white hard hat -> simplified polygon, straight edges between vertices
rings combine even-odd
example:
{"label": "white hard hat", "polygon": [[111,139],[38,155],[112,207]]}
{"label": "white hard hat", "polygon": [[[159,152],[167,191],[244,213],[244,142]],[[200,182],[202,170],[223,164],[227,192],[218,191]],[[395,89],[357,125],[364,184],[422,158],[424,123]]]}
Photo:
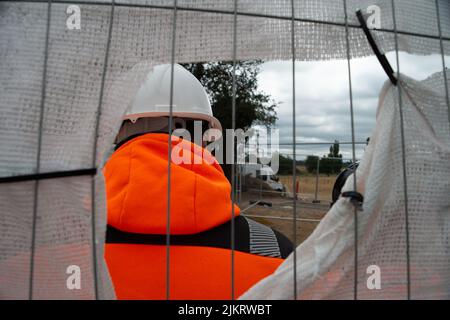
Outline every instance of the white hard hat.
{"label": "white hard hat", "polygon": [[[175,117],[188,118],[208,121],[211,128],[222,130],[220,122],[213,115],[211,107],[206,91],[198,80],[187,70],[178,64],[174,64],[173,85],[172,115]],[[134,122],[140,118],[169,116],[170,112],[170,93],[171,71],[171,64],[162,64],[154,67],[152,71],[148,74],[144,82],[138,91],[130,107],[127,111],[124,120],[130,120]]]}

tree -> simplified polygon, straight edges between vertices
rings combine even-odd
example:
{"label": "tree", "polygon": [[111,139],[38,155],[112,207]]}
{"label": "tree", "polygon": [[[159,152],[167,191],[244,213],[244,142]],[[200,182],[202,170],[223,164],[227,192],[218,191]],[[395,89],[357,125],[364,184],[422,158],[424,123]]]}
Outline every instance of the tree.
{"label": "tree", "polygon": [[330,146],[330,152],[327,157],[322,158],[320,165],[321,167],[319,172],[324,173],[328,175],[331,174],[335,174],[339,173],[342,167],[343,163],[342,158],[342,154],[339,153],[339,141],[335,140],[333,145]]}
{"label": "tree", "polygon": [[339,141],[337,140],[335,140],[333,145],[330,146],[330,154],[329,152],[328,157],[337,158],[342,158],[342,154],[339,154]]}
{"label": "tree", "polygon": [[[343,165],[342,154],[339,153],[339,142],[337,139],[330,147],[330,151],[328,155],[323,157],[319,160],[319,173],[324,174],[330,175],[331,174],[335,174],[339,173]],[[309,173],[316,173],[317,169],[317,165],[318,157],[310,155],[306,159],[305,164],[306,168]]]}
{"label": "tree", "polygon": [[[235,128],[246,130],[255,125],[263,125],[267,127],[274,125],[277,119],[276,112],[277,103],[268,95],[258,89],[257,75],[259,74],[262,61],[237,61],[235,67],[236,73]],[[195,76],[205,88],[210,98],[214,116],[219,119],[222,125],[223,129],[232,128],[233,74],[233,63],[229,61],[221,61],[217,62],[184,64],[183,66]],[[231,174],[231,167],[228,165],[222,165],[227,177],[230,178]],[[226,145],[225,136],[224,137],[224,146]]]}
{"label": "tree", "polygon": [[[283,175],[292,175],[293,173],[293,159],[289,157],[279,154],[279,167],[278,174]],[[297,167],[295,172],[299,173],[300,172]],[[296,164],[297,165],[299,165],[299,161],[297,159]]]}
{"label": "tree", "polygon": [[[277,104],[270,96],[258,90],[258,86],[257,75],[259,74],[262,61],[238,61],[236,64],[236,128],[240,128],[246,130],[253,125],[262,125],[270,127],[277,121],[276,111]],[[219,61],[221,62],[202,63],[184,64],[183,66],[193,74],[202,84],[205,88],[210,98],[214,116],[220,120],[223,128],[232,128],[233,69],[233,63],[228,61]]]}
{"label": "tree", "polygon": [[340,167],[339,162],[341,160],[328,157],[324,157],[320,159],[320,164],[319,172],[322,174],[331,175],[329,174],[335,173],[337,167]]}
{"label": "tree", "polygon": [[305,161],[305,166],[308,172],[311,173],[316,173],[317,169],[317,166],[318,156],[308,155]]}

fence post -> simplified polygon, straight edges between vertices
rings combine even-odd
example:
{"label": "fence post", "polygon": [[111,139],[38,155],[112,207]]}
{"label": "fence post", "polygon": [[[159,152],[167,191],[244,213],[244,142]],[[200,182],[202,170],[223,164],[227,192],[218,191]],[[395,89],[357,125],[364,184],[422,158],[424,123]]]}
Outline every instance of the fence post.
{"label": "fence post", "polygon": [[238,176],[238,187],[239,185],[238,192],[238,203],[239,207],[241,205],[242,191],[242,165],[238,165],[237,167],[238,173],[237,178]]}
{"label": "fence post", "polygon": [[320,161],[320,157],[317,157],[316,175],[316,180],[315,193],[315,197],[313,201],[313,203],[320,203],[320,200],[318,200],[318,189],[319,179]]}

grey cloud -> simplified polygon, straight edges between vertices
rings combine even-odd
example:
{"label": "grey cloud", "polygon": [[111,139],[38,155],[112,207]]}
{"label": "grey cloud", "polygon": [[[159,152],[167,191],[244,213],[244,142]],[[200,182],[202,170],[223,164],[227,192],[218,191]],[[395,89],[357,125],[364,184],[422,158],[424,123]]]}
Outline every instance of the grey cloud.
{"label": "grey cloud", "polygon": [[[340,141],[351,141],[350,105],[347,60],[320,62],[296,62],[296,140],[302,142],[330,142],[336,139]],[[375,125],[375,116],[378,103],[378,95],[387,78],[375,57],[364,58],[351,60],[351,72],[355,133],[355,141],[365,141],[370,135]],[[292,63],[288,61],[272,61],[262,65],[259,81],[260,89],[269,94],[277,101],[281,103],[278,109],[278,120],[275,127],[280,130],[280,142],[292,142]],[[402,73],[419,80],[423,79],[435,72],[442,70],[442,62],[439,55],[425,56],[415,56],[400,53],[400,64]],[[321,155],[328,152],[329,145],[302,145],[297,147],[301,154],[314,154]],[[340,145],[344,157],[351,157],[351,145]],[[365,146],[357,146],[357,157],[361,157]],[[282,146],[280,150],[291,154],[291,146]],[[395,54],[389,52],[388,57],[391,62],[395,61]],[[445,59],[450,62],[449,56]]]}

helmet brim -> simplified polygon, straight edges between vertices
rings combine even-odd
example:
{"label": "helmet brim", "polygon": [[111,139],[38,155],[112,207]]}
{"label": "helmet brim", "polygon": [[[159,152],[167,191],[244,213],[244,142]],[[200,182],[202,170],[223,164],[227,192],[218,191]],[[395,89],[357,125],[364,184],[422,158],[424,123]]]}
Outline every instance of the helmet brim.
{"label": "helmet brim", "polygon": [[[222,127],[219,120],[213,116],[207,115],[203,113],[173,112],[172,115],[174,117],[185,118],[189,119],[204,120],[209,122],[211,128],[217,129],[222,131]],[[135,123],[139,118],[154,117],[167,117],[170,115],[166,112],[146,112],[148,113],[129,114],[124,116],[122,120],[129,120]]]}

